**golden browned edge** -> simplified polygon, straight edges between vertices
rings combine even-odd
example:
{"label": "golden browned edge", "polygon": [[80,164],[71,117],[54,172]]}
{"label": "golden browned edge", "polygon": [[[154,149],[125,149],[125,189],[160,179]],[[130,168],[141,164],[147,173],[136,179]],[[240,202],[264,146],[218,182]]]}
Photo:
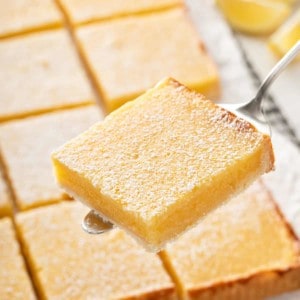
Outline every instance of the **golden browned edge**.
{"label": "golden browned edge", "polygon": [[[213,81],[214,87],[213,89],[210,85],[204,93],[204,89],[201,93],[197,87],[197,86],[192,87],[188,87],[184,85],[188,90],[195,92],[195,91],[199,94],[201,94],[204,98],[209,99],[213,102],[216,100],[220,99],[220,98],[222,94],[221,89],[221,85],[218,67],[215,61],[208,51],[203,40],[202,39],[200,34],[197,30],[195,25],[192,19],[189,14],[189,10],[187,6],[183,6],[185,7],[181,10],[184,12],[185,18],[190,24],[191,30],[193,31],[194,39],[198,41],[198,45],[200,52],[205,54],[210,61],[211,63],[214,67],[218,76],[217,80],[214,83]],[[178,81],[175,79],[173,79],[173,81]],[[212,84],[211,80],[209,84]],[[205,96],[202,94],[206,94]]]}
{"label": "golden browned edge", "polygon": [[165,251],[161,251],[159,255],[166,270],[169,274],[176,285],[177,292],[180,296],[180,299],[223,300],[254,300],[264,299],[265,297],[272,296],[300,288],[300,241],[295,232],[284,216],[269,189],[263,184],[262,180],[260,180],[264,189],[269,195],[269,202],[271,202],[276,212],[280,218],[290,237],[290,239],[294,241],[296,254],[297,254],[298,258],[292,265],[284,269],[276,269],[268,271],[263,271],[241,278],[217,282],[208,286],[202,287],[201,286],[190,289],[185,293],[179,277],[168,255]]}
{"label": "golden browned edge", "polygon": [[12,185],[12,183],[9,177],[7,168],[5,163],[1,151],[0,147],[0,168],[2,168],[4,178],[7,184],[7,187],[11,202],[12,208],[12,214],[10,217],[12,221],[15,233],[16,238],[19,245],[19,250],[23,260],[25,268],[31,282],[31,285],[36,298],[42,300],[46,299],[41,295],[40,286],[38,282],[31,264],[31,259],[23,240],[16,221],[16,215],[18,214],[19,210],[16,199],[16,195]]}
{"label": "golden browned edge", "polygon": [[181,3],[167,4],[163,6],[158,8],[146,9],[141,9],[143,10],[127,13],[119,13],[112,16],[100,17],[94,17],[88,20],[81,21],[77,22],[73,20],[72,15],[68,13],[68,9],[66,5],[60,0],[56,0],[59,4],[59,5],[63,12],[67,17],[72,27],[84,26],[87,25],[97,23],[104,21],[110,21],[122,18],[133,16],[145,15],[158,12],[165,11],[169,10],[176,7],[181,7],[185,6],[184,0],[181,0]]}
{"label": "golden browned edge", "polygon": [[[87,25],[99,21],[97,19],[82,23],[77,24],[73,24],[61,2],[57,0],[58,5],[63,13],[66,21],[66,26],[69,31],[77,49],[84,66],[84,70],[88,73],[88,77],[92,83],[93,87],[103,99],[103,94],[101,86],[96,79],[96,75],[89,63],[85,55],[85,52],[82,48],[71,25],[75,26],[82,25]],[[40,299],[45,299],[45,295],[43,294],[40,282],[32,269],[34,269],[33,262],[31,258],[18,226],[14,224],[22,253],[29,274],[34,284],[34,288],[36,293]],[[173,288],[166,288],[158,294],[155,292],[140,295],[139,299],[177,299]],[[50,25],[16,33],[5,36],[1,36],[0,39],[8,37],[13,37],[25,34],[34,33],[43,30],[50,30],[62,27],[62,23],[58,22]],[[278,270],[277,273],[284,276],[285,274],[293,272],[291,278],[298,278],[300,275],[300,268],[298,264],[285,271]],[[164,257],[164,252],[162,251],[159,255],[167,272],[171,277],[178,288],[178,283],[172,272],[168,266]],[[140,12],[132,15],[141,15],[170,9],[176,7],[185,6],[180,4],[177,4],[150,11]],[[207,56],[211,58],[207,52],[203,42],[199,38],[199,36],[195,29],[192,21],[187,14],[187,18],[190,22],[195,32],[195,36],[199,39],[199,47],[201,51],[205,52]],[[283,217],[277,205],[275,205],[276,209],[283,220],[291,235],[296,239],[296,235],[290,226]],[[223,290],[224,286],[229,286],[233,283],[227,282],[223,282],[207,289],[212,290],[217,290],[220,286]],[[218,97],[220,94],[220,83],[218,79],[217,85],[213,94],[213,97]],[[60,109],[55,109],[51,110],[42,110],[30,115],[30,116],[52,111]],[[89,104],[84,104],[65,106],[61,109],[65,109],[85,105],[91,105]],[[18,118],[23,118],[29,116],[28,114],[18,115]],[[197,295],[199,291],[191,291],[191,296]],[[242,279],[238,281],[247,282],[252,278],[248,278],[246,279]],[[7,121],[12,119],[8,118],[2,118],[0,121]],[[136,297],[123,298],[127,300],[136,299]],[[217,70],[216,64],[212,58],[211,60]],[[127,16],[125,15],[121,15],[114,17],[117,18]],[[115,18],[104,18],[100,20],[113,19]],[[12,193],[13,191],[11,185],[9,189]],[[29,208],[38,207],[42,205],[28,207]],[[45,203],[43,206],[49,205],[51,203]],[[258,276],[261,274],[250,276],[253,277]],[[268,139],[269,144],[271,145],[270,139]],[[233,114],[234,118],[237,117]],[[274,161],[274,154],[273,157],[273,163]],[[202,290],[201,293],[206,290]]]}
{"label": "golden browned edge", "polygon": [[19,209],[20,212],[23,212],[31,210],[37,208],[47,206],[54,204],[57,204],[63,201],[71,201],[75,200],[66,193],[62,192],[62,194],[60,198],[53,198],[46,201],[41,202],[43,203],[38,202],[27,205],[23,205],[17,198],[17,202]]}
{"label": "golden browned edge", "polygon": [[[16,32],[9,33],[5,35],[0,35],[0,41],[9,38],[15,38],[26,35],[37,33],[43,31],[47,31],[64,28],[64,27],[68,30],[78,52],[80,58],[79,60],[83,66],[83,68],[89,78],[98,101],[99,99],[99,94],[103,98],[101,85],[96,79],[96,75],[93,71],[75,34],[73,26],[86,25],[99,21],[97,19],[77,24],[74,24],[69,17],[65,8],[59,0],[55,0],[56,3],[63,14],[64,22],[54,22],[47,25]],[[35,294],[38,299],[47,299],[43,292],[42,285],[36,273],[34,264],[25,241],[15,219],[18,212],[18,207],[16,203],[16,195],[14,191],[7,167],[0,152],[0,160],[2,160],[4,175],[7,183],[11,201],[13,205],[13,216],[12,220],[16,235],[27,273],[32,281],[32,286]],[[83,104],[71,105],[50,109],[37,110],[33,113],[18,114],[10,117],[10,116],[0,118],[0,123],[38,115],[50,112],[68,109],[83,106],[91,105],[93,103],[81,103]],[[155,291],[138,296],[140,300],[145,299],[151,300],[158,299],[176,300],[177,296],[173,288],[169,287],[158,292]],[[170,10],[176,7],[185,7],[184,3],[179,4],[169,5],[162,8],[139,12],[126,15],[119,15],[114,18],[103,18],[102,20],[114,19],[134,15],[145,15],[166,10]],[[41,204],[26,206],[26,209],[28,209],[55,204],[61,200],[57,200],[58,201]],[[199,49],[207,53],[207,52],[203,43],[199,38],[198,34],[195,30],[195,35],[199,40]],[[217,83],[217,91],[212,95],[219,95],[220,91],[219,81]],[[137,299],[136,296],[123,298],[126,300]],[[193,29],[195,25],[187,15],[187,18],[191,23]],[[99,100],[99,104],[103,107],[103,102]],[[62,200],[69,199],[66,195]],[[167,269],[166,272],[172,277],[169,271]],[[165,265],[164,261],[162,260],[163,264]]]}
{"label": "golden browned edge", "polygon": [[61,21],[57,21],[55,22],[51,22],[46,25],[35,26],[27,29],[25,29],[18,31],[12,31],[5,34],[0,34],[0,41],[6,39],[10,38],[14,38],[22,36],[33,33],[41,32],[50,30],[55,29],[62,28],[63,26],[63,22]]}
{"label": "golden browned edge", "polygon": [[161,261],[164,268],[169,275],[171,279],[175,285],[176,293],[178,297],[178,299],[182,299],[183,291],[182,286],[180,282],[177,272],[174,271],[174,268],[172,264],[168,255],[165,250],[162,250],[157,253],[157,254]]}
{"label": "golden browned edge", "polygon": [[23,246],[21,242],[20,236],[18,232],[18,229],[16,224],[15,215],[11,216],[6,217],[9,218],[12,222],[13,231],[17,242],[18,243],[18,247],[19,253],[21,257],[24,267],[26,273],[27,273],[30,285],[31,285],[34,296],[38,300],[38,299],[45,300],[38,297],[38,295],[35,284],[33,281],[33,275],[30,269],[28,262],[27,257],[25,254],[25,252]]}
{"label": "golden browned edge", "polygon": [[9,177],[7,167],[5,163],[4,157],[2,153],[1,147],[1,143],[0,145],[0,167],[6,186],[10,202],[11,208],[12,208],[11,215],[12,216],[18,211],[18,207],[17,207],[15,194],[14,190],[12,186],[12,183]]}

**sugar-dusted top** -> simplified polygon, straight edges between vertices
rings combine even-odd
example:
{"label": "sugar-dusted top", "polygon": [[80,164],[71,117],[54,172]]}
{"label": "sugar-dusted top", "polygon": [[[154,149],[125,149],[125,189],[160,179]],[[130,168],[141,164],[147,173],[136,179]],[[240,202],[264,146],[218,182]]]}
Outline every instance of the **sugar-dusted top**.
{"label": "sugar-dusted top", "polygon": [[160,85],[146,93],[135,101],[125,105],[110,115],[101,123],[96,124],[87,131],[69,142],[55,152],[54,157],[89,181],[104,195],[121,203],[123,208],[141,215],[146,221],[163,214],[164,210],[189,193],[195,192],[198,186],[208,184],[213,176],[221,172],[233,163],[250,155],[257,147],[261,147],[264,137],[245,121],[240,119],[171,79],[166,79]]}
{"label": "sugar-dusted top", "polygon": [[63,26],[63,17],[59,10],[54,1],[50,0],[45,0],[41,1],[37,0],[12,0],[8,1],[1,1],[0,8],[0,37],[5,37],[7,36],[30,31],[36,29],[41,29],[59,25]]}
{"label": "sugar-dusted top", "polygon": [[8,188],[4,180],[1,168],[0,166],[0,217],[4,215],[6,215],[10,213],[12,209],[9,195]]}
{"label": "sugar-dusted top", "polygon": [[166,12],[121,18],[117,20],[97,23],[82,27],[77,32],[80,43],[90,65],[97,77],[105,100],[114,102],[108,104],[114,107],[123,103],[121,99],[131,100],[153,86],[162,78],[168,76],[173,77],[189,87],[196,88],[205,92],[211,92],[212,85],[217,95],[218,75],[215,65],[205,50],[184,9],[173,9]]}
{"label": "sugar-dusted top", "polygon": [[260,271],[273,270],[283,270],[300,263],[299,243],[291,233],[287,225],[278,212],[270,195],[258,181],[244,192],[209,215],[196,227],[186,233],[179,239],[166,248],[174,267],[185,287],[189,289],[206,287],[220,282],[248,277]]}
{"label": "sugar-dusted top", "polygon": [[83,69],[77,56],[76,50],[66,30],[60,29],[58,30],[46,31],[42,33],[36,33],[20,37],[3,40],[0,45],[0,63],[1,67],[0,78],[0,91],[1,97],[6,100],[0,101],[0,120],[13,118],[33,114],[65,107],[74,106],[85,103],[92,103],[95,99],[90,85]]}
{"label": "sugar-dusted top", "polygon": [[5,218],[0,220],[0,250],[0,291],[1,299],[7,300],[5,299],[23,300],[25,296],[27,300],[32,300],[36,299],[29,277],[27,273],[23,259],[20,252],[20,247],[16,239],[15,233],[12,222],[9,218]]}
{"label": "sugar-dusted top", "polygon": [[18,206],[21,210],[47,203],[57,201],[62,199],[64,194],[58,187],[53,176],[50,155],[53,150],[60,145],[80,133],[99,120],[101,120],[101,113],[96,106],[91,106],[80,108],[52,113],[6,123],[0,126],[0,145],[10,179],[15,193]]}
{"label": "sugar-dusted top", "polygon": [[156,295],[169,295],[174,291],[174,286],[164,269],[160,260],[155,254],[148,253],[131,238],[122,231],[117,229],[98,236],[88,235],[81,229],[80,222],[88,210],[81,204],[76,202],[67,202],[33,210],[19,214],[17,218],[17,223],[34,264],[36,275],[47,299],[128,299],[132,299],[136,296],[151,294]]}

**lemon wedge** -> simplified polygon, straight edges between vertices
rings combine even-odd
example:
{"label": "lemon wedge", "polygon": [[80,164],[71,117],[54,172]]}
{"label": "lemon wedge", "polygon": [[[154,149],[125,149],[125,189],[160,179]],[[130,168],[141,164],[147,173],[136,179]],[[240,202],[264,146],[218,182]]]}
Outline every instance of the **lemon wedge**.
{"label": "lemon wedge", "polygon": [[271,49],[276,55],[281,56],[288,52],[288,51],[296,42],[300,40],[300,8],[294,15],[275,32],[270,38],[268,44]]}
{"label": "lemon wedge", "polygon": [[273,32],[277,27],[281,25],[291,12],[291,8],[290,1],[266,0],[217,0],[217,3],[223,12],[225,16],[234,29],[247,33],[252,34],[267,34]]}

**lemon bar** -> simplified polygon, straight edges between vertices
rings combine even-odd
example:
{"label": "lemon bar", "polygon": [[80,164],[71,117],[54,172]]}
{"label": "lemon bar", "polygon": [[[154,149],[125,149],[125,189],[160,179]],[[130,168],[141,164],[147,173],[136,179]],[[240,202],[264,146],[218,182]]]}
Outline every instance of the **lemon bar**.
{"label": "lemon bar", "polygon": [[73,202],[66,202],[36,209],[18,214],[17,219],[17,224],[24,247],[28,255],[30,266],[39,290],[42,299],[123,299],[176,299],[174,285],[169,276],[164,269],[158,256],[152,253],[148,253],[121,230],[116,229],[99,236],[92,236],[85,233],[79,225],[87,210],[81,203]]}
{"label": "lemon bar", "polygon": [[7,170],[15,195],[18,208],[22,210],[41,205],[59,201],[67,197],[56,185],[51,166],[50,153],[57,147],[71,138],[77,135],[97,121],[101,119],[101,115],[97,107],[91,106],[90,107],[80,108],[33,117],[4,124],[0,126],[0,147]]}
{"label": "lemon bar", "polygon": [[31,300],[36,299],[28,274],[26,270],[24,262],[20,252],[20,248],[18,243],[16,239],[15,232],[12,223],[12,221],[7,217],[0,220],[0,250],[0,292],[1,300],[23,300],[26,294],[26,299]]}
{"label": "lemon bar", "polygon": [[219,79],[215,65],[205,50],[185,11],[177,8],[170,11],[131,17],[84,26],[78,29],[77,34],[78,43],[82,53],[92,73],[108,111],[111,111],[146,91],[164,77],[174,77],[188,86],[203,93],[215,101],[219,94]]}
{"label": "lemon bar", "polygon": [[10,200],[9,192],[3,177],[1,167],[0,168],[0,218],[4,216],[7,216],[12,214],[12,208]]}
{"label": "lemon bar", "polygon": [[261,183],[257,182],[246,191],[216,210],[197,226],[167,247],[162,256],[165,260],[169,270],[178,284],[183,299],[231,300],[248,299],[264,299],[269,296],[300,288],[300,254],[299,250],[300,244],[283,218],[268,192]]}
{"label": "lemon bar", "polygon": [[66,107],[71,107],[94,102],[94,97],[92,89],[78,58],[75,49],[66,30],[54,30],[45,32],[32,34],[17,38],[8,39],[0,41],[0,63],[1,67],[0,78],[0,92],[1,96],[0,107],[0,121],[17,118]]}
{"label": "lemon bar", "polygon": [[101,123],[95,125],[54,152],[52,157],[58,182],[69,194],[82,201],[116,224],[127,229],[151,251],[156,251],[163,247],[166,241],[173,239],[227,199],[247,186],[259,175],[272,169],[273,165],[273,154],[270,138],[260,133],[250,124],[206,99],[201,95],[185,87],[173,79],[166,79],[134,101],[130,102],[111,114]]}
{"label": "lemon bar", "polygon": [[132,0],[112,0],[108,1],[104,0],[59,0],[61,5],[68,16],[72,24],[83,24],[96,21],[100,21],[104,19],[120,17],[129,15],[134,14],[138,14],[161,10],[170,8],[179,5],[183,5],[184,0],[159,0],[161,1],[145,0],[140,1]]}
{"label": "lemon bar", "polygon": [[0,38],[8,37],[33,31],[56,27],[63,25],[63,19],[62,15],[59,10],[56,6],[54,1],[50,0],[45,0],[41,1],[37,0],[14,0],[4,1],[2,0],[0,4]]}

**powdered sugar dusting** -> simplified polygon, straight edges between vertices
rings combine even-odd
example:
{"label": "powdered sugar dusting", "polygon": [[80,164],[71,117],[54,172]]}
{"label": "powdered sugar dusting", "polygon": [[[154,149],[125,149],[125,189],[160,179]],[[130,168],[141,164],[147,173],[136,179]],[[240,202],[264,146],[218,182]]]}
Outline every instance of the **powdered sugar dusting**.
{"label": "powdered sugar dusting", "polygon": [[163,268],[159,259],[155,254],[147,253],[122,231],[116,229],[104,234],[95,236],[86,234],[80,227],[80,222],[88,210],[79,203],[71,202],[36,209],[28,212],[19,214],[17,218],[17,222],[30,255],[33,259],[35,272],[42,285],[47,298],[52,299],[118,299],[150,293],[156,294],[163,293],[166,288],[170,290],[166,297],[172,294],[173,284]]}
{"label": "powdered sugar dusting", "polygon": [[32,300],[36,299],[29,276],[26,270],[23,258],[20,252],[20,247],[18,243],[11,219],[7,218],[0,219],[0,250],[0,291],[1,299],[6,299],[23,300],[25,295],[27,300]]}
{"label": "powdered sugar dusting", "polygon": [[272,136],[272,141],[276,159],[275,164],[276,168],[275,172],[271,172],[270,174],[264,176],[264,181],[272,192],[281,209],[289,221],[294,227],[294,228],[300,237],[300,164],[300,151],[290,140],[278,132],[274,130]]}
{"label": "powdered sugar dusting", "polygon": [[185,286],[189,288],[207,286],[216,282],[238,278],[246,277],[259,271],[270,269],[285,268],[297,262],[299,255],[296,245],[275,209],[268,193],[259,183],[256,183],[245,192],[218,209],[207,217],[195,228],[188,232],[179,240],[168,246],[167,252],[175,269]]}
{"label": "powdered sugar dusting", "polygon": [[99,109],[94,106],[79,108],[29,118],[6,123],[0,126],[0,141],[1,153],[6,163],[8,173],[12,183],[17,200],[19,209],[25,209],[31,207],[54,202],[64,199],[66,196],[62,190],[57,187],[53,174],[50,156],[52,151],[57,147],[80,133],[96,122],[101,119],[101,114]]}
{"label": "powdered sugar dusting", "polygon": [[164,213],[165,209],[174,204],[183,195],[191,192],[200,185],[206,183],[212,178],[237,162],[249,156],[261,146],[263,136],[246,123],[201,97],[195,93],[188,91],[184,88],[172,83],[160,89],[150,91],[151,95],[143,97],[125,112],[111,115],[102,123],[95,126],[89,131],[71,142],[55,154],[58,159],[83,176],[101,191],[103,195],[120,202],[125,210],[137,213],[146,220]]}
{"label": "powdered sugar dusting", "polygon": [[12,209],[9,195],[7,186],[4,180],[1,168],[1,165],[0,168],[0,216],[8,214]]}

